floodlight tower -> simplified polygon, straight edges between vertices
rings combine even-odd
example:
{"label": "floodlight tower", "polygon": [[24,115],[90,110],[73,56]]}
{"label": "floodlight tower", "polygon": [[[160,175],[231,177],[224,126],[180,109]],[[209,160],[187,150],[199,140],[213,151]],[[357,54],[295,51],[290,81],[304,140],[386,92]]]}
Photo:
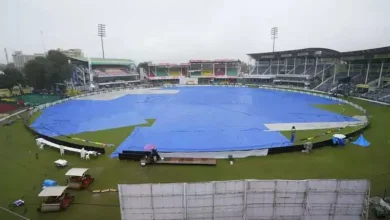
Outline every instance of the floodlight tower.
{"label": "floodlight tower", "polygon": [[275,41],[278,37],[278,27],[272,27],[271,30],[271,38],[273,41],[273,51],[272,49],[273,53],[275,49]]}
{"label": "floodlight tower", "polygon": [[102,37],[101,38],[101,44],[102,48],[103,58],[105,58],[104,51],[103,37],[106,37],[106,25],[104,24],[98,24],[98,36]]}

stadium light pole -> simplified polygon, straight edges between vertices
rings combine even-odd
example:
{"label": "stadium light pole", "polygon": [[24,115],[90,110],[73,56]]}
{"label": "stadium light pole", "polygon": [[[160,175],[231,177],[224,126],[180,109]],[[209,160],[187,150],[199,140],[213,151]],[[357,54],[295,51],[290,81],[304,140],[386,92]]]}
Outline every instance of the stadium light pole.
{"label": "stadium light pole", "polygon": [[104,24],[98,24],[98,36],[102,37],[101,38],[101,43],[103,56],[103,60],[105,58],[104,51],[103,37],[107,36],[106,35],[106,25]]}
{"label": "stadium light pole", "polygon": [[275,49],[275,41],[278,37],[278,27],[272,27],[271,30],[271,38],[273,41],[273,53]]}

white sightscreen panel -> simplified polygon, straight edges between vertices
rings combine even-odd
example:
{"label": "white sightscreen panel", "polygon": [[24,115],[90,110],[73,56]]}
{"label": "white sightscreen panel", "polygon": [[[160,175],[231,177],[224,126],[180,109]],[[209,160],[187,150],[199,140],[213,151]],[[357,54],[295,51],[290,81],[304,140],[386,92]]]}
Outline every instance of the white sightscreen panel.
{"label": "white sightscreen panel", "polygon": [[270,218],[274,215],[274,199],[275,193],[276,181],[251,180],[252,181],[248,181],[247,196],[247,219],[258,219],[259,217]]}
{"label": "white sightscreen panel", "polygon": [[307,184],[307,181],[289,181],[277,180],[276,182],[275,201],[275,216],[280,218],[286,216],[296,216],[298,217],[302,215],[303,210],[303,206]]}
{"label": "white sightscreen panel", "polygon": [[217,220],[254,219],[294,219],[317,220],[333,219],[340,220],[355,220],[362,219],[361,213],[368,208],[363,202],[368,198],[369,182],[365,180],[304,180],[300,181],[282,180],[239,180],[237,181],[229,181],[194,183],[151,184],[129,185],[119,185],[119,191],[122,219],[154,219],[158,220],[187,219],[213,219]]}
{"label": "white sightscreen panel", "polygon": [[152,186],[152,195],[154,215],[154,220],[163,219],[183,219],[184,215],[183,192],[183,184],[157,184]]}
{"label": "white sightscreen panel", "polygon": [[244,190],[245,182],[243,181],[228,181],[224,182],[215,182],[215,191],[214,202],[215,212],[214,217],[221,219],[237,219],[238,217],[242,217],[243,213],[244,197],[245,188]]}
{"label": "white sightscreen panel", "polygon": [[213,215],[214,211],[214,183],[211,182],[207,183],[190,183],[186,184],[186,191],[187,211],[187,219],[211,219]]}

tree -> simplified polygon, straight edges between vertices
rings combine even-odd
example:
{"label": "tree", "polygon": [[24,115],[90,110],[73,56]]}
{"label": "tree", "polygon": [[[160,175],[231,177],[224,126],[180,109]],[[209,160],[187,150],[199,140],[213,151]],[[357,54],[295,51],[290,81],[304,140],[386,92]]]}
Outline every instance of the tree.
{"label": "tree", "polygon": [[3,70],[4,74],[0,76],[0,88],[5,88],[11,91],[12,91],[12,89],[15,85],[24,84],[24,79],[22,73],[17,69],[11,68],[7,68]]}
{"label": "tree", "polygon": [[58,51],[50,50],[46,57],[38,57],[33,60],[29,61],[25,66],[24,71],[30,85],[37,89],[53,89],[56,83],[63,83],[71,78],[72,74],[72,67],[69,63],[68,59],[65,55]]}
{"label": "tree", "polygon": [[71,79],[72,75],[72,67],[69,63],[69,60],[67,56],[66,56],[62,53],[56,50],[51,50],[46,57],[48,61],[47,71],[48,71],[47,79],[51,85],[55,84],[56,83],[62,83],[66,80],[67,80]]}
{"label": "tree", "polygon": [[10,64],[9,62],[6,66],[6,68],[11,68],[15,69],[16,68],[14,63],[12,61]]}
{"label": "tree", "polygon": [[38,57],[33,60],[28,61],[24,67],[24,71],[26,75],[27,80],[30,86],[34,87],[36,89],[44,89],[46,85],[46,77],[47,73],[46,69],[47,61],[44,57]]}
{"label": "tree", "polygon": [[0,64],[0,71],[2,71],[7,68],[7,65],[5,64]]}
{"label": "tree", "polygon": [[248,73],[249,71],[249,67],[247,63],[243,62],[241,62],[241,72]]}

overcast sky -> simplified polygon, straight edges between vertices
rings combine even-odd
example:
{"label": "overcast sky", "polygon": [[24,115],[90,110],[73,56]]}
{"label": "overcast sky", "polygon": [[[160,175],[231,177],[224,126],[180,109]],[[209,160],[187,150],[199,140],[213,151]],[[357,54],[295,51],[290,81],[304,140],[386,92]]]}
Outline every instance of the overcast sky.
{"label": "overcast sky", "polygon": [[[279,29],[279,38],[276,42],[276,50],[284,50],[311,47],[323,47],[343,51],[390,46],[390,0],[256,0],[252,1],[238,0],[130,0],[0,0],[0,28],[0,63],[6,63],[3,48],[8,48],[9,54],[16,50],[22,50],[24,54],[42,53],[44,49],[60,49],[81,48],[88,57],[102,57],[100,39],[97,35],[97,23],[107,24],[107,36],[104,40],[106,57],[111,58],[128,58],[136,61],[173,62],[184,62],[190,59],[217,59],[230,58],[248,61],[247,53],[272,51],[272,41],[270,37],[270,28],[276,25]],[[43,33],[44,45],[42,42],[41,29]]]}

